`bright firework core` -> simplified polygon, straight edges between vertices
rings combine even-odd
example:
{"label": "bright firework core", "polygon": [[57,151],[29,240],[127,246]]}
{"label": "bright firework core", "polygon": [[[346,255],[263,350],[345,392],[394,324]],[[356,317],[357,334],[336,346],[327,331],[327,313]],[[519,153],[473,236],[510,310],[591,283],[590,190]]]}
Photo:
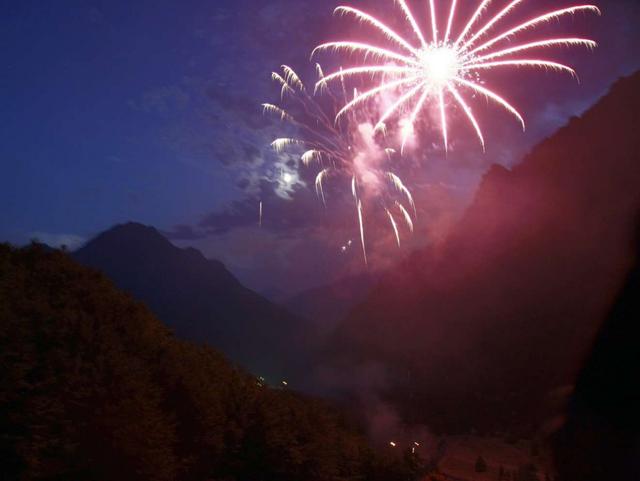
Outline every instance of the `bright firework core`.
{"label": "bright firework core", "polygon": [[419,52],[421,68],[421,78],[430,85],[432,85],[438,89],[444,88],[454,79],[460,75],[461,62],[459,60],[456,50],[450,45],[430,45]]}

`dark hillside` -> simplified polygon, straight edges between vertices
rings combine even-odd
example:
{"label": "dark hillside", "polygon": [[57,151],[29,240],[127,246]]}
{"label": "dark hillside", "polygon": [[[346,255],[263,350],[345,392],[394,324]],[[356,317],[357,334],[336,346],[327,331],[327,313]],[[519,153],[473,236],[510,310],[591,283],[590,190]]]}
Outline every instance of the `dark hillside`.
{"label": "dark hillside", "polygon": [[308,399],[290,391],[268,388],[255,378],[230,364],[218,351],[177,340],[143,305],[115,288],[102,274],[77,264],[64,253],[44,250],[39,244],[19,250],[0,244],[0,443],[1,479],[82,480],[153,480],[324,481],[340,479],[414,480],[423,469],[417,457],[403,459],[381,458],[371,449],[359,431],[343,414],[318,400]]}
{"label": "dark hillside", "polygon": [[99,235],[73,254],[79,262],[102,271],[119,287],[145,303],[160,320],[173,329],[179,337],[196,342],[209,343],[224,352],[230,359],[243,365],[257,375],[265,376],[273,383],[278,383],[294,371],[312,336],[307,334],[308,325],[282,308],[242,285],[221,262],[207,259],[196,249],[181,249],[173,245],[154,228],[135,223],[116,226]]}
{"label": "dark hillside", "polygon": [[561,481],[597,481],[608,479],[619,481],[635,481],[640,479],[640,389],[640,352],[638,348],[640,312],[640,232],[639,228],[636,248],[637,261],[598,335],[593,349],[578,378],[563,428],[555,436],[556,462]]}
{"label": "dark hillside", "polygon": [[363,364],[387,365],[389,383],[382,395],[399,406],[407,419],[450,431],[491,431],[517,428],[527,432],[539,423],[549,390],[572,383],[579,366],[631,262],[629,243],[640,201],[640,72],[617,82],[596,105],[536,147],[521,163],[511,170],[496,166],[486,175],[470,208],[450,237],[440,245],[425,250],[392,273],[346,320],[332,343],[337,346],[334,359],[338,372]]}

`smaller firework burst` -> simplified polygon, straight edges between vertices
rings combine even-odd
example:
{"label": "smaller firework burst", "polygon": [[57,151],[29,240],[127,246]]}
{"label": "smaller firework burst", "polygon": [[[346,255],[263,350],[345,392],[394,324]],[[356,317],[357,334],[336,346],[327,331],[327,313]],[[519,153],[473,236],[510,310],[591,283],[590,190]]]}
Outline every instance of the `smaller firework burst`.
{"label": "smaller firework burst", "polygon": [[[400,246],[400,220],[405,224],[409,232],[413,232],[416,210],[412,195],[399,176],[384,168],[385,160],[390,160],[395,153],[393,149],[385,149],[373,144],[372,127],[367,130],[366,124],[358,122],[355,112],[350,112],[338,122],[334,120],[340,104],[358,96],[356,91],[350,98],[342,82],[338,92],[326,87],[324,99],[327,105],[322,104],[309,92],[296,72],[288,66],[282,66],[282,73],[273,72],[272,78],[280,87],[281,101],[279,105],[268,103],[263,104],[264,112],[272,115],[295,129],[295,136],[276,138],[271,145],[276,152],[297,153],[305,167],[315,167],[317,171],[314,184],[317,196],[326,207],[327,201],[325,185],[329,179],[343,179],[350,187],[355,206],[356,216],[364,260],[367,264],[367,252],[365,238],[364,203],[380,206],[387,217],[396,241]],[[325,78],[321,66],[315,65],[320,80]]]}

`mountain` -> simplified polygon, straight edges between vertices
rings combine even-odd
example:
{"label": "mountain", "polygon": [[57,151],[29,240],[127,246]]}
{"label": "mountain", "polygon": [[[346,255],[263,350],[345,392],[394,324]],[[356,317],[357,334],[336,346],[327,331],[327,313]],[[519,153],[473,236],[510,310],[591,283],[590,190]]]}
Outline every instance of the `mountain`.
{"label": "mountain", "polygon": [[219,261],[206,259],[199,251],[191,248],[181,249],[174,246],[154,228],[135,223],[117,226],[99,235],[73,254],[80,263],[101,270],[120,287],[148,305],[155,314],[182,338],[212,345],[255,373],[277,382],[293,371],[310,337],[304,331],[309,328],[302,320],[243,286]]}
{"label": "mountain", "polygon": [[355,306],[361,303],[366,297],[369,292],[380,280],[380,276],[372,273],[368,273],[358,276],[353,276],[338,280],[332,283],[303,291],[284,301],[283,305],[290,311],[301,317],[312,321],[319,331],[323,333],[331,332],[336,326],[349,312]]}
{"label": "mountain", "polygon": [[[359,426],[339,410],[320,400],[306,397],[286,389],[269,388],[253,376],[229,363],[220,353],[207,346],[200,346],[176,339],[146,307],[118,289],[104,275],[78,264],[62,251],[49,252],[36,244],[19,250],[0,243],[0,443],[2,480],[189,481],[215,480],[318,481],[357,479],[392,481],[423,479],[428,468],[418,456],[404,457],[372,449]],[[143,235],[140,227],[128,227],[126,232]]]}
{"label": "mountain", "polygon": [[509,428],[529,432],[544,418],[548,392],[571,382],[629,266],[631,257],[629,241],[640,202],[640,73],[618,81],[597,104],[536,147],[512,171],[496,165],[485,176],[470,207],[449,237],[442,244],[423,250],[385,277],[362,304],[355,308],[330,342],[335,377],[343,378],[360,373],[384,371],[373,376],[378,394],[398,408],[407,422],[426,423],[440,431],[503,431]]}
{"label": "mountain", "polygon": [[632,481],[640,479],[640,389],[637,382],[640,377],[640,351],[638,347],[640,308],[640,227],[639,223],[636,252],[636,263],[599,333],[591,353],[578,377],[562,427],[554,436],[555,459],[560,481],[599,481],[605,479]]}

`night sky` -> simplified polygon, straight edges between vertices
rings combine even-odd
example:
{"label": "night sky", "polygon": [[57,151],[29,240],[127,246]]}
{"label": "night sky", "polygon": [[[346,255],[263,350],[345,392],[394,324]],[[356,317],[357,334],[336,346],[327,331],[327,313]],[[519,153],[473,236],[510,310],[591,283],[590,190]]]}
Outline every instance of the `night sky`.
{"label": "night sky", "polygon": [[[325,210],[314,196],[313,171],[277,156],[268,144],[283,133],[281,126],[262,115],[261,103],[278,100],[279,90],[270,80],[270,73],[286,62],[313,83],[310,49],[322,42],[346,38],[365,39],[368,31],[330,15],[338,0],[228,0],[48,1],[4,1],[0,21],[0,105],[2,124],[0,131],[0,239],[21,245],[34,237],[52,245],[67,244],[71,249],[114,224],[132,220],[156,226],[179,245],[191,245],[224,262],[245,284],[264,292],[289,293],[363,270],[360,252],[352,248],[343,253],[341,247],[357,237],[352,207],[337,200]],[[447,157],[434,139],[426,139],[400,168],[418,201],[419,219],[416,235],[401,251],[389,249],[389,232],[371,224],[372,269],[382,269],[413,248],[441,238],[469,200],[482,174],[494,162],[512,166],[536,143],[594,103],[618,77],[640,69],[640,1],[599,0],[604,16],[579,15],[549,26],[542,31],[591,37],[601,45],[594,51],[560,49],[546,57],[564,60],[578,69],[580,84],[566,75],[527,70],[498,75],[494,83],[524,114],[529,126],[525,135],[510,118],[490,106],[481,113],[488,149],[484,155],[467,128],[454,128],[455,138]],[[519,20],[548,8],[572,5],[570,1],[528,0],[513,17]],[[391,0],[355,0],[345,3],[385,15]],[[264,226],[258,227],[258,201],[264,204]]]}

